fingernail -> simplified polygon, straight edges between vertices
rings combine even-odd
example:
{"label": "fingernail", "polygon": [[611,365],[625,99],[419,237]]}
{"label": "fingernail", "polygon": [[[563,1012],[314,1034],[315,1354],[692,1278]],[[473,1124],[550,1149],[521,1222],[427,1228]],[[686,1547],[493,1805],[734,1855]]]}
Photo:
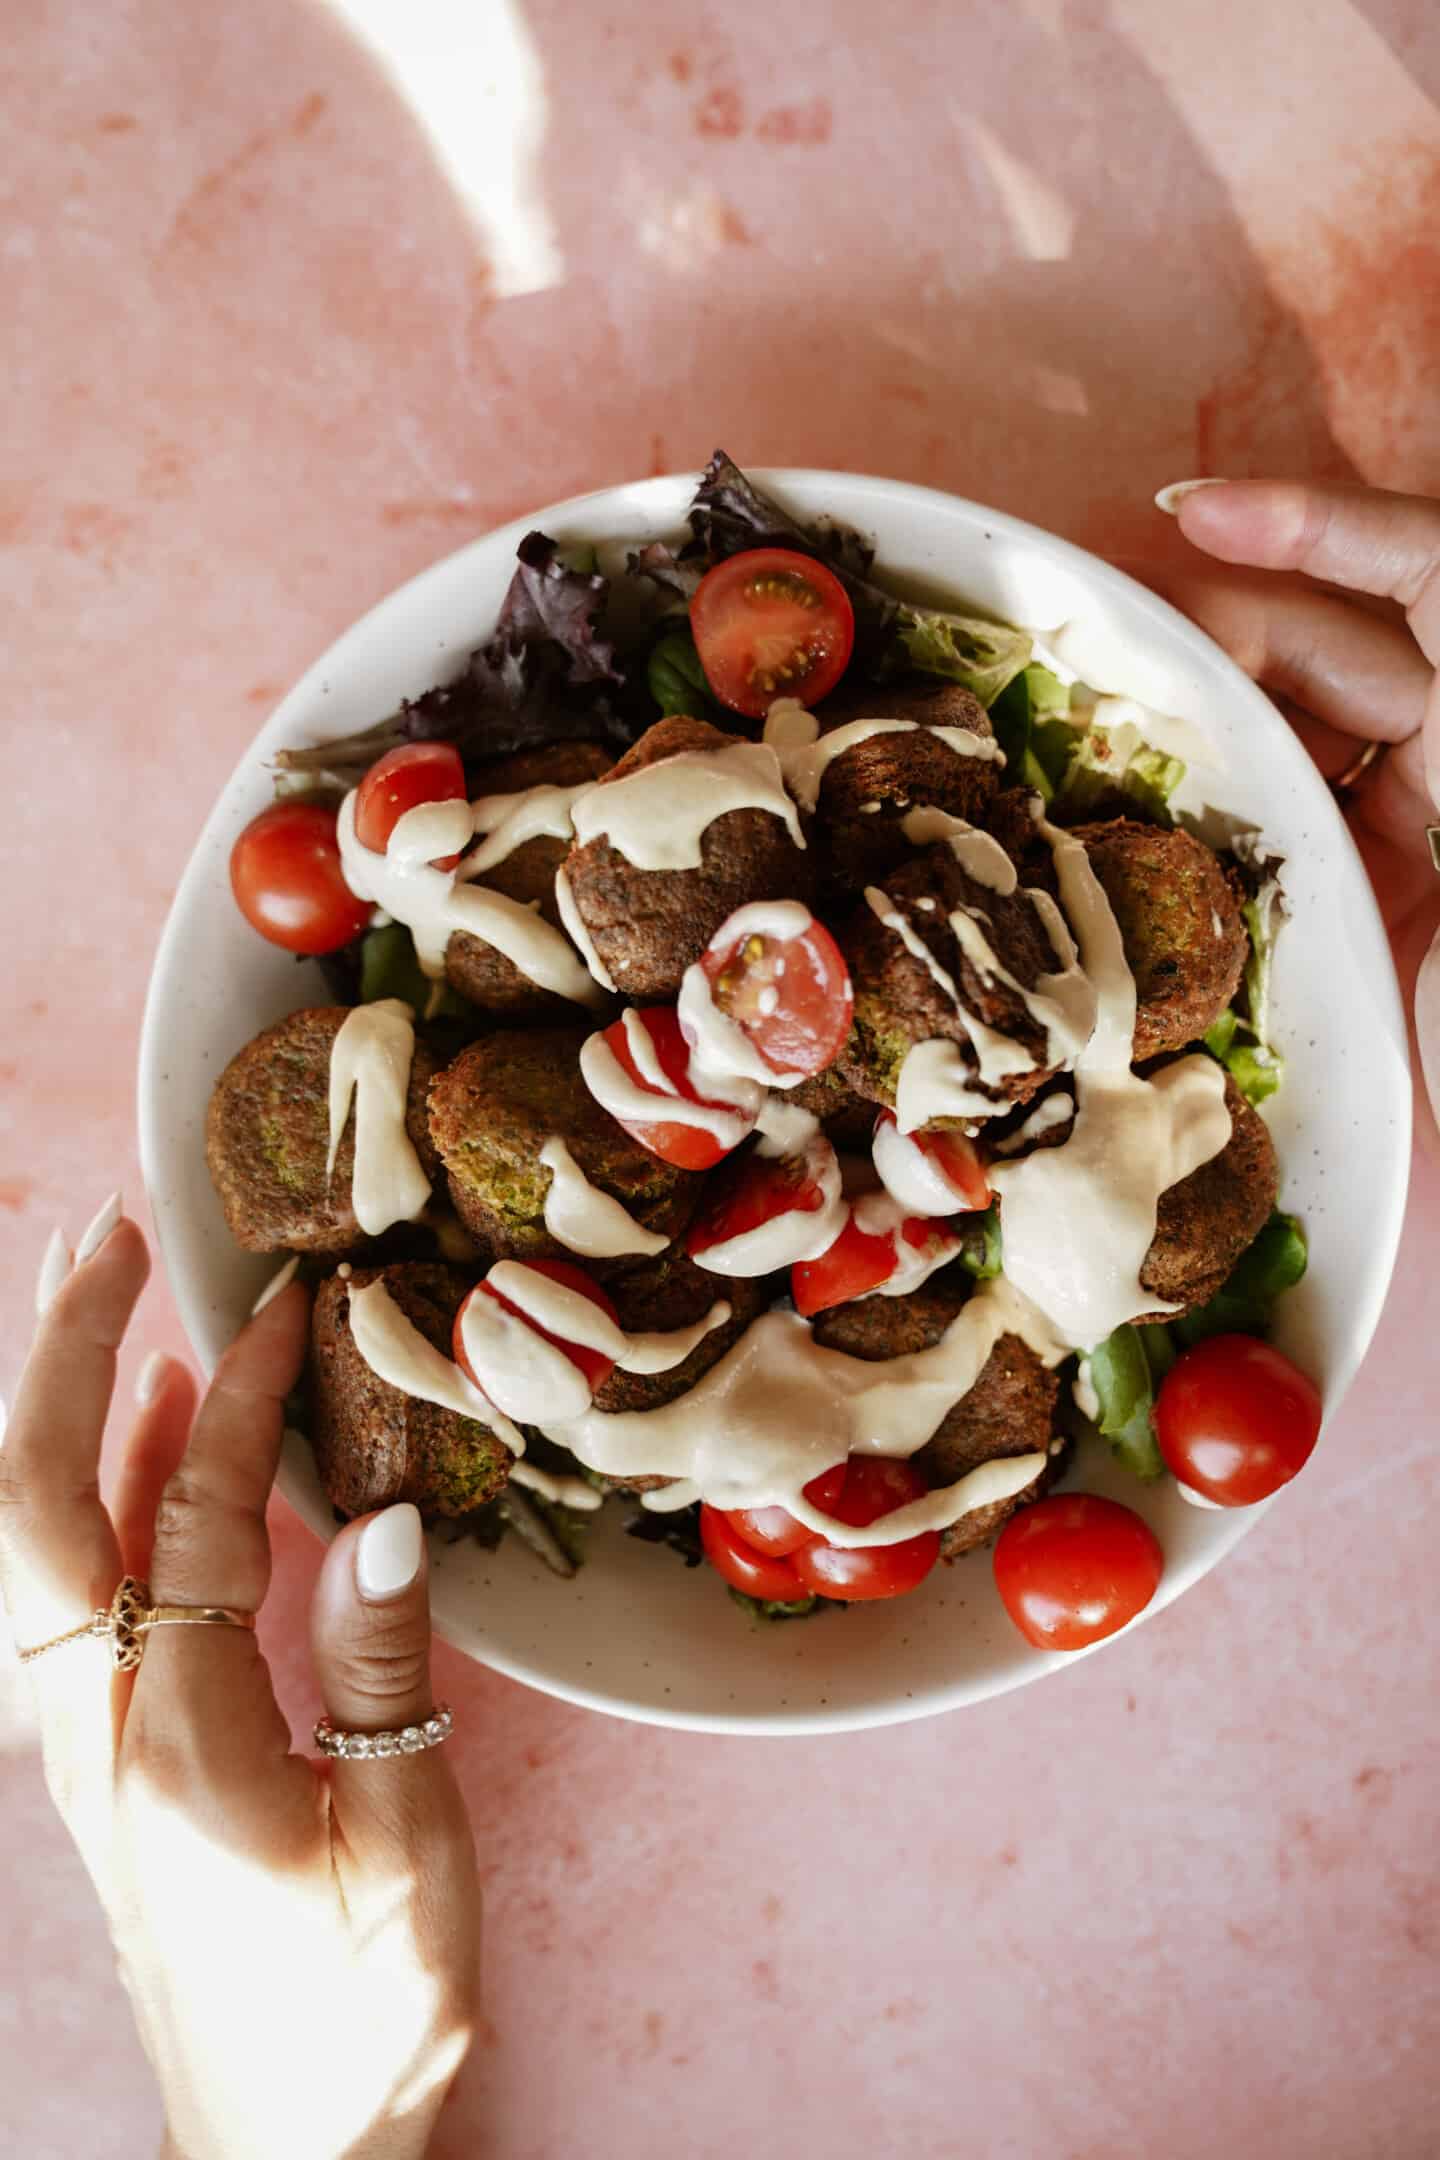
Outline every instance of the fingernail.
{"label": "fingernail", "polygon": [[1222,478],[1208,477],[1180,481],[1166,485],[1156,492],[1154,499],[1155,505],[1163,512],[1172,516],[1177,514],[1179,505],[1183,498],[1195,491],[1208,487],[1225,484]]}
{"label": "fingernail", "polygon": [[36,1287],[36,1312],[42,1317],[70,1273],[73,1264],[70,1250],[62,1230],[57,1226],[52,1232],[43,1256]]}
{"label": "fingernail", "polygon": [[357,1541],[355,1563],[357,1585],[363,1599],[374,1602],[393,1598],[413,1585],[420,1568],[423,1554],[423,1534],[419,1512],[411,1503],[399,1503],[380,1513],[364,1526]]}
{"label": "fingernail", "polygon": [[171,1361],[164,1351],[153,1350],[146,1357],[138,1371],[134,1385],[134,1395],[136,1403],[142,1409],[147,1407],[157,1398],[166,1379]]}
{"label": "fingernail", "polygon": [[91,1258],[120,1221],[122,1209],[122,1194],[117,1191],[107,1199],[83,1234],[76,1247],[74,1265],[78,1266]]}
{"label": "fingernail", "polygon": [[8,1428],[8,1409],[3,1399],[0,1397],[0,1446],[3,1446],[5,1435]]}
{"label": "fingernail", "polygon": [[251,1318],[256,1317],[286,1288],[295,1275],[299,1265],[299,1255],[294,1253],[270,1279],[261,1291],[251,1308]]}

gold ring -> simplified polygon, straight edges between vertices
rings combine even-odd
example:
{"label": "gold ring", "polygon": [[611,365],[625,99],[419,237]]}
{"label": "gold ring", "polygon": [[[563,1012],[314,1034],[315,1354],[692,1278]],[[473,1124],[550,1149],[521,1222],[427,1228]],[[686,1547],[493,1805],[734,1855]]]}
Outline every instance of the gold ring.
{"label": "gold ring", "polygon": [[98,1609],[86,1622],[46,1641],[18,1651],[20,1663],[28,1663],[69,1642],[90,1638],[108,1641],[115,1670],[133,1670],[139,1666],[144,1650],[144,1637],[153,1627],[170,1624],[227,1626],[255,1631],[256,1614],[224,1606],[151,1605],[148,1584],[128,1575],[118,1585],[109,1607]]}
{"label": "gold ring", "polygon": [[1342,799],[1352,793],[1366,776],[1374,771],[1388,753],[1391,745],[1377,741],[1366,742],[1351,761],[1337,774],[1329,779],[1328,785],[1337,799]]}
{"label": "gold ring", "polygon": [[1440,825],[1431,825],[1424,829],[1433,865],[1437,872],[1440,872]]}

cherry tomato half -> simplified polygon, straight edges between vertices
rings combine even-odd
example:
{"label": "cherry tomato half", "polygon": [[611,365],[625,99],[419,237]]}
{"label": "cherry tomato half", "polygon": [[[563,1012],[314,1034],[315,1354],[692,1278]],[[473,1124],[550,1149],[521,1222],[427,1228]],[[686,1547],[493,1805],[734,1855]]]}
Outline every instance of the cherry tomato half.
{"label": "cherry tomato half", "polygon": [[338,848],[336,811],[320,804],[291,799],[275,803],[249,824],[234,842],[229,865],[233,896],[249,924],[270,942],[294,953],[317,955],[336,951],[361,933],[371,919],[371,904],[356,897],[345,882]]}
{"label": "cherry tomato half", "polygon": [[[603,1039],[631,1081],[652,1094],[657,1110],[656,1122],[616,1119],[637,1142],[662,1159],[686,1170],[707,1170],[722,1159],[730,1150],[708,1130],[663,1117],[663,1107],[674,1098],[652,1087],[634,1060],[624,1022],[618,1020],[604,1031]],[[706,1103],[689,1081],[690,1050],[673,1008],[656,1006],[637,1011],[635,1017],[644,1027],[652,1043],[656,1060],[683,1100],[693,1103]],[[733,1105],[708,1104],[738,1116]]]}
{"label": "cherry tomato half", "polygon": [[[575,1343],[542,1327],[486,1279],[468,1294],[457,1312],[453,1329],[452,1345],[455,1361],[477,1387],[485,1388],[484,1378],[473,1371],[464,1348],[462,1322],[472,1299],[484,1294],[520,1319],[539,1336],[562,1351],[584,1375],[594,1392],[615,1369],[615,1360],[594,1347]],[[583,1296],[618,1325],[618,1312],[609,1297],[582,1269],[569,1262],[542,1259],[523,1262],[526,1267]]]}
{"label": "cherry tomato half", "polygon": [[1182,1482],[1223,1507],[1244,1507],[1259,1501],[1296,1476],[1308,1460],[1318,1438],[1322,1415],[1321,1395],[1312,1381],[1278,1350],[1244,1334],[1209,1337],[1181,1354],[1166,1375],[1155,1408],[1155,1430],[1165,1463]]}
{"label": "cherry tomato half", "polygon": [[[383,755],[369,770],[359,784],[355,806],[355,832],[362,845],[382,854],[401,815],[423,804],[466,799],[463,765],[457,748],[448,742],[422,742],[400,746]],[[433,868],[452,870],[461,859],[457,853],[434,859]]]}
{"label": "cherry tomato half", "polygon": [[[971,1212],[985,1209],[989,1205],[991,1191],[984,1164],[973,1142],[963,1132],[936,1127],[918,1129],[900,1137],[900,1145],[913,1145],[925,1158],[954,1195],[954,1212]],[[876,1129],[896,1126],[894,1114],[888,1110],[881,1110]]]}
{"label": "cherry tomato half", "polygon": [[[872,1601],[907,1594],[928,1577],[940,1554],[940,1533],[929,1530],[888,1545],[845,1549],[822,1538],[797,1550],[790,1564],[803,1587],[814,1594],[849,1601]],[[923,1496],[928,1489],[922,1476],[907,1461],[859,1454],[823,1473],[803,1489],[814,1505],[838,1521],[864,1527]]]}
{"label": "cherry tomato half", "polygon": [[806,1319],[830,1307],[853,1300],[879,1288],[895,1270],[896,1256],[893,1233],[877,1235],[860,1230],[852,1213],[833,1244],[815,1260],[793,1264],[790,1277],[791,1293],[797,1311]]}
{"label": "cherry tomato half", "polygon": [[1083,1493],[1049,1496],[1021,1509],[1007,1522],[996,1544],[993,1564],[997,1589],[1013,1623],[1034,1647],[1073,1652],[1116,1632],[1150,1603],[1163,1573],[1163,1552],[1149,1527],[1130,1508],[1097,1496]]}
{"label": "cherry tomato half", "polygon": [[707,1188],[701,1208],[686,1237],[687,1249],[693,1257],[747,1233],[794,1209],[809,1214],[822,1207],[824,1196],[818,1183],[808,1175],[804,1157],[769,1158],[753,1155],[732,1172],[724,1172]]}
{"label": "cherry tomato half", "polygon": [[819,561],[795,551],[769,548],[741,552],[716,565],[702,580],[690,604],[690,620],[700,660],[711,689],[723,704],[754,719],[764,717],[772,700],[787,695],[813,705],[836,686],[849,660],[854,642],[854,617],[850,599],[839,579]]}
{"label": "cherry tomato half", "polygon": [[707,1504],[702,1504],[700,1518],[701,1543],[707,1558],[729,1584],[749,1596],[768,1601],[797,1602],[808,1595],[788,1560],[769,1556],[749,1544],[736,1529],[727,1514]]}
{"label": "cherry tomato half", "polygon": [[741,1028],[762,1060],[778,1073],[814,1076],[832,1065],[849,1032],[853,1010],[853,994],[846,964],[834,940],[824,926],[813,920],[801,936],[785,939],[754,932],[708,948],[701,961],[715,1005]]}

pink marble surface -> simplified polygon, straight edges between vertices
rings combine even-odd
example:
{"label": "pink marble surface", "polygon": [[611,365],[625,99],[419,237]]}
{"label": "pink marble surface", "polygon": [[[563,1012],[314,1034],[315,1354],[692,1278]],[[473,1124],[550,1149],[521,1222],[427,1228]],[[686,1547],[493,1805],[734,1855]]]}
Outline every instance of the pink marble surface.
{"label": "pink marble surface", "polygon": [[[699,461],[718,440],[745,460],[850,466],[950,485],[1107,548],[1165,547],[1150,490],[1188,473],[1293,470],[1440,489],[1440,30],[1425,0],[1030,0],[962,11],[933,0],[663,11],[518,0],[367,11],[409,22],[400,70],[430,112],[429,131],[338,15],[290,0],[50,0],[12,13],[0,51],[0,306],[7,374],[0,512],[7,739],[28,763],[4,858],[10,1000],[0,1073],[0,1387],[19,1367],[34,1269],[51,1222],[77,1229],[116,1181],[138,1198],[131,1074],[148,963],[174,881],[213,791],[278,693],[341,627],[397,581],[488,524],[575,489]],[[921,1728],[810,1743],[731,1742],[633,1729],[570,1710],[440,1654],[488,1883],[488,2034],[458,2084],[437,2149],[447,2155],[710,2156],[803,2139],[826,2154],[1110,2155],[1417,2156],[1435,2149],[1440,1905],[1434,1862],[1434,1272],[1440,1256],[1440,1158],[1423,1138],[1394,1294],[1360,1383],[1304,1481],[1223,1570],[1130,1641],[1048,1685]],[[84,1879],[44,1801],[24,1686],[0,1669],[0,1800],[9,1854],[0,2009],[0,2120],[6,2149],[44,2160],[144,2152],[158,2112]],[[317,1548],[281,1505],[265,1640],[297,1731],[315,1711],[299,1635]],[[1406,973],[1437,914],[1422,885],[1377,863]],[[154,1285],[126,1361],[181,1341],[164,1286]]]}

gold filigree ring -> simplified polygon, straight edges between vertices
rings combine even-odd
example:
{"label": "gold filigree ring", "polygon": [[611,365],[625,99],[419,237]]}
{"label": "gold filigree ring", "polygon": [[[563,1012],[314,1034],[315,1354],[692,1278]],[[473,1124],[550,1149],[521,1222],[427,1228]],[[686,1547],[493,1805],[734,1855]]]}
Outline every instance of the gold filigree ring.
{"label": "gold filigree ring", "polygon": [[236,1627],[251,1631],[256,1627],[256,1614],[222,1606],[151,1605],[148,1584],[126,1575],[117,1587],[109,1607],[98,1609],[84,1624],[18,1652],[20,1662],[28,1663],[70,1642],[91,1638],[108,1641],[113,1665],[117,1671],[133,1670],[140,1665],[148,1632],[156,1626],[176,1624]]}

